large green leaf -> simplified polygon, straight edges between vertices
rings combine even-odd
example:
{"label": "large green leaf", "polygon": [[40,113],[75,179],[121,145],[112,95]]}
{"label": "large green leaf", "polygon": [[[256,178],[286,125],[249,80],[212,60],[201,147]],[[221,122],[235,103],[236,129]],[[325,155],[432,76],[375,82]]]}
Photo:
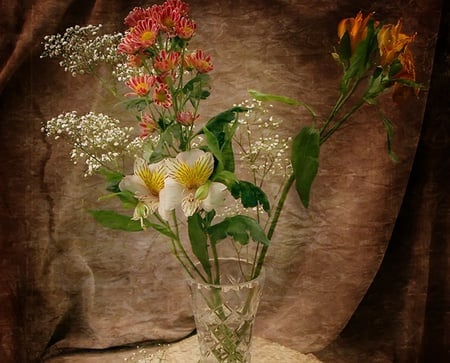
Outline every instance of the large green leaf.
{"label": "large green leaf", "polygon": [[244,208],[251,208],[261,205],[268,214],[270,210],[270,204],[266,194],[264,193],[262,189],[255,185],[249,182],[240,180],[238,183],[233,184],[230,190],[232,194],[235,199],[241,199],[241,202]]}
{"label": "large green leaf", "polygon": [[248,109],[244,107],[236,106],[224,111],[210,119],[205,126],[208,129],[212,132],[216,134],[218,132],[224,132],[224,127],[236,119],[236,114],[239,113],[246,112]]}
{"label": "large green leaf", "polygon": [[248,244],[250,238],[254,241],[268,246],[270,242],[261,226],[252,217],[241,215],[238,215],[230,217],[226,217],[223,221],[208,228],[208,232],[212,243],[216,243],[230,236],[237,242],[243,245]]}
{"label": "large green leaf", "polygon": [[199,214],[194,214],[188,218],[188,232],[191,245],[192,251],[199,261],[208,275],[210,275],[211,268],[209,259],[208,248],[208,240],[203,221]]}
{"label": "large green leaf", "polygon": [[296,182],[296,189],[304,206],[307,208],[309,205],[310,190],[313,182],[317,174],[319,166],[320,138],[319,130],[312,127],[304,127],[296,136],[293,143],[291,160]]}
{"label": "large green leaf", "polygon": [[131,220],[130,216],[120,214],[114,211],[110,210],[90,210],[89,212],[99,223],[108,228],[121,230],[126,231],[134,232],[143,230],[140,221]]}

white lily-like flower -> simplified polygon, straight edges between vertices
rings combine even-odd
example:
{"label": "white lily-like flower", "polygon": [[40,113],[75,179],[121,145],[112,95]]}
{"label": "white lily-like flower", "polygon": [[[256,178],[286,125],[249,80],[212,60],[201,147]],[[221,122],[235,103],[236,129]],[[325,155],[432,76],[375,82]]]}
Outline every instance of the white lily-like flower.
{"label": "white lily-like flower", "polygon": [[119,188],[123,191],[126,190],[132,192],[139,201],[135,209],[132,220],[140,220],[143,224],[143,219],[147,218],[149,214],[153,214],[158,210],[160,202],[160,193],[164,186],[166,175],[164,161],[149,165],[143,158],[136,158],[134,165],[134,174],[125,176],[119,184]]}
{"label": "white lily-like flower", "polygon": [[168,213],[180,205],[185,216],[191,216],[199,209],[210,211],[219,207],[223,204],[226,196],[226,187],[223,183],[211,182],[209,179],[214,169],[214,160],[212,154],[198,149],[188,151],[179,153],[174,159],[167,159],[166,164],[168,175],[163,189],[160,193],[160,203],[159,210],[162,217],[167,219]]}

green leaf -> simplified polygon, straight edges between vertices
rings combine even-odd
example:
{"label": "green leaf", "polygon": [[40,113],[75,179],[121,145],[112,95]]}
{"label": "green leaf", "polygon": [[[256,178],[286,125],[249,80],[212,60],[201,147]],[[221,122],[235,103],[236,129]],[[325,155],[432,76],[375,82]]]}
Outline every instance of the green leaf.
{"label": "green leaf", "polygon": [[192,100],[206,99],[210,93],[206,88],[210,87],[209,86],[209,82],[210,78],[208,74],[204,73],[199,73],[193,78],[185,84],[182,90],[184,94],[189,95],[189,98]]}
{"label": "green leaf", "polygon": [[120,192],[120,190],[118,186],[121,180],[123,179],[124,175],[121,173],[110,170],[105,168],[102,168],[98,170],[100,174],[106,177],[107,183],[106,190],[107,190],[114,193],[116,192]]}
{"label": "green leaf", "polygon": [[212,180],[224,184],[231,190],[233,186],[234,185],[239,182],[236,176],[233,172],[227,170],[223,170],[215,174]]}
{"label": "green leaf", "polygon": [[114,211],[110,210],[90,210],[89,212],[99,223],[108,228],[115,229],[132,232],[141,231],[143,230],[140,221],[131,220],[130,216],[120,214]]}
{"label": "green leaf", "polygon": [[258,204],[262,206],[264,210],[268,213],[270,212],[270,204],[266,194],[264,193],[262,189],[255,185],[249,182],[240,180],[238,183],[233,184],[230,190],[232,194],[235,199],[241,199],[241,202],[244,208],[252,208],[257,206]]}
{"label": "green leaf", "polygon": [[188,232],[191,245],[192,251],[199,261],[208,275],[210,275],[211,268],[209,259],[208,248],[208,240],[203,221],[199,214],[194,214],[188,218]]}
{"label": "green leaf", "polygon": [[[223,132],[226,126],[236,119],[236,113],[242,113],[248,111],[248,109],[243,107],[236,106],[224,111],[210,119],[204,127],[209,130],[215,134],[219,132]],[[202,131],[199,132],[202,133]]]}
{"label": "green leaf", "polygon": [[309,205],[310,190],[313,182],[317,174],[319,166],[320,138],[319,130],[312,127],[304,127],[297,135],[294,140],[292,148],[292,154],[291,159],[294,173],[296,180],[296,189],[304,206],[307,208]]}
{"label": "green leaf", "polygon": [[351,57],[351,48],[350,37],[348,31],[346,31],[342,37],[340,41],[338,52],[340,60],[345,64],[347,65]]}
{"label": "green leaf", "polygon": [[396,59],[390,64],[389,69],[389,78],[393,78],[395,75],[401,71],[403,67],[399,59]]}
{"label": "green leaf", "polygon": [[270,242],[261,226],[257,222],[257,221],[250,217],[242,215],[238,215],[230,217],[226,217],[223,221],[208,228],[208,233],[213,244],[230,236],[237,242],[243,245],[248,244],[250,238],[254,241],[262,244],[268,246]]}
{"label": "green leaf", "polygon": [[[373,56],[376,51],[378,47],[377,36],[377,32],[374,27],[374,23],[373,20],[369,20],[367,27],[367,34],[366,38],[359,42],[355,49],[353,54],[350,59],[350,64],[348,68],[344,73],[342,78],[341,87],[346,84],[347,81],[355,77],[360,77],[372,66],[372,62]],[[345,91],[345,85],[344,88]]]}
{"label": "green leaf", "polygon": [[265,102],[268,101],[274,101],[279,102],[290,105],[297,106],[301,106],[305,108],[313,117],[316,117],[316,114],[312,108],[310,107],[305,103],[304,102],[295,100],[284,96],[262,93],[258,91],[254,90],[248,90],[248,92],[254,99]]}
{"label": "green leaf", "polygon": [[209,150],[214,154],[219,163],[216,169],[219,172],[223,170],[234,171],[235,165],[234,154],[232,144],[233,137],[238,125],[236,121],[237,117],[236,113],[245,112],[247,109],[240,107],[235,107],[233,108],[221,113],[208,121],[204,128],[201,131],[205,136]]}
{"label": "green leaf", "polygon": [[384,126],[386,131],[387,142],[388,154],[390,158],[393,162],[397,163],[400,161],[396,153],[394,152],[393,147],[394,128],[392,124],[388,118],[383,114],[380,111],[380,115]]}

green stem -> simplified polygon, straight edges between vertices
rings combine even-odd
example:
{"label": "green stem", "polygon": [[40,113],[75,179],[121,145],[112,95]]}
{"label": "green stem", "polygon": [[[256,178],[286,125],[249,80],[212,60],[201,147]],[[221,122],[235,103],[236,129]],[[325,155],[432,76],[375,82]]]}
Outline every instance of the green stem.
{"label": "green stem", "polygon": [[[280,216],[289,191],[291,187],[295,180],[295,176],[293,173],[286,182],[276,208],[267,236],[269,240],[271,240],[278,222]],[[264,245],[261,250],[255,271],[252,278],[256,278],[260,273],[269,247],[268,245]]]}
{"label": "green stem", "polygon": [[320,141],[321,146],[329,137],[331,137],[334,132],[338,130],[347,119],[362,106],[365,102],[364,98],[362,98],[339,120],[334,124],[332,128],[325,133],[325,135],[321,136]]}
{"label": "green stem", "polygon": [[[177,238],[172,238],[172,242],[174,246],[175,257],[179,260],[183,267],[189,275],[189,276],[193,277],[191,270],[193,270],[204,282],[208,281],[194,263],[186,251],[186,250],[180,240],[179,234],[178,223],[175,212],[174,210],[172,214],[175,231],[174,236]],[[181,251],[183,257],[187,262],[189,266],[187,266],[182,260],[180,255],[179,257],[178,251]]]}
{"label": "green stem", "polygon": [[362,79],[363,78],[359,78],[351,85],[350,89],[347,90],[343,93],[341,93],[332,110],[325,122],[320,131],[320,135],[321,135],[326,132],[327,132],[327,129],[331,122],[332,122],[343,106],[353,94],[356,89],[360,83]]}

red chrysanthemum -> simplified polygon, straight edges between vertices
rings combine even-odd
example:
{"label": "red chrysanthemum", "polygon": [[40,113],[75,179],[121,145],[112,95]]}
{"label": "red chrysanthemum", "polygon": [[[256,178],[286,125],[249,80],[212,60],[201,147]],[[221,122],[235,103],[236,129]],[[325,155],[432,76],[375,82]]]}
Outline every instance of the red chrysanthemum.
{"label": "red chrysanthemum", "polygon": [[124,24],[129,27],[133,27],[136,26],[139,21],[144,19],[148,15],[147,14],[146,10],[140,7],[134,7],[125,18],[124,20]]}
{"label": "red chrysanthemum", "polygon": [[164,31],[170,36],[176,36],[176,28],[182,17],[181,14],[177,8],[174,8],[166,4],[161,8],[159,12],[159,20],[158,20],[160,28]]}
{"label": "red chrysanthemum", "polygon": [[149,18],[144,19],[139,21],[135,27],[130,30],[122,40],[118,47],[118,51],[129,55],[133,55],[141,52],[148,48],[153,46],[156,42],[158,36],[159,28],[158,24],[153,20]]}
{"label": "red chrysanthemum", "polygon": [[175,9],[183,16],[188,16],[190,11],[189,6],[188,4],[180,0],[167,0],[164,5],[171,7],[174,9]]}
{"label": "red chrysanthemum", "polygon": [[167,52],[166,50],[162,50],[154,59],[154,64],[153,64],[156,71],[160,73],[170,72],[172,71],[180,64],[181,56],[179,52]]}
{"label": "red chrysanthemum", "polygon": [[135,76],[129,79],[126,83],[126,84],[133,92],[127,94],[127,95],[131,95],[144,96],[146,95],[150,92],[156,81],[155,77],[151,75],[144,75],[142,76]]}
{"label": "red chrysanthemum", "polygon": [[213,70],[213,65],[211,61],[211,57],[210,56],[205,54],[202,50],[196,50],[195,52],[190,54],[185,57],[185,64],[188,69],[195,69],[200,73],[205,73],[209,72]]}
{"label": "red chrysanthemum", "polygon": [[190,18],[182,17],[176,26],[176,34],[179,38],[187,40],[191,38],[194,34],[196,29],[196,25],[194,21]]}
{"label": "red chrysanthemum", "polygon": [[167,109],[172,106],[172,97],[169,90],[168,85],[164,83],[160,83],[155,89],[153,93],[153,101],[158,105],[162,107]]}

